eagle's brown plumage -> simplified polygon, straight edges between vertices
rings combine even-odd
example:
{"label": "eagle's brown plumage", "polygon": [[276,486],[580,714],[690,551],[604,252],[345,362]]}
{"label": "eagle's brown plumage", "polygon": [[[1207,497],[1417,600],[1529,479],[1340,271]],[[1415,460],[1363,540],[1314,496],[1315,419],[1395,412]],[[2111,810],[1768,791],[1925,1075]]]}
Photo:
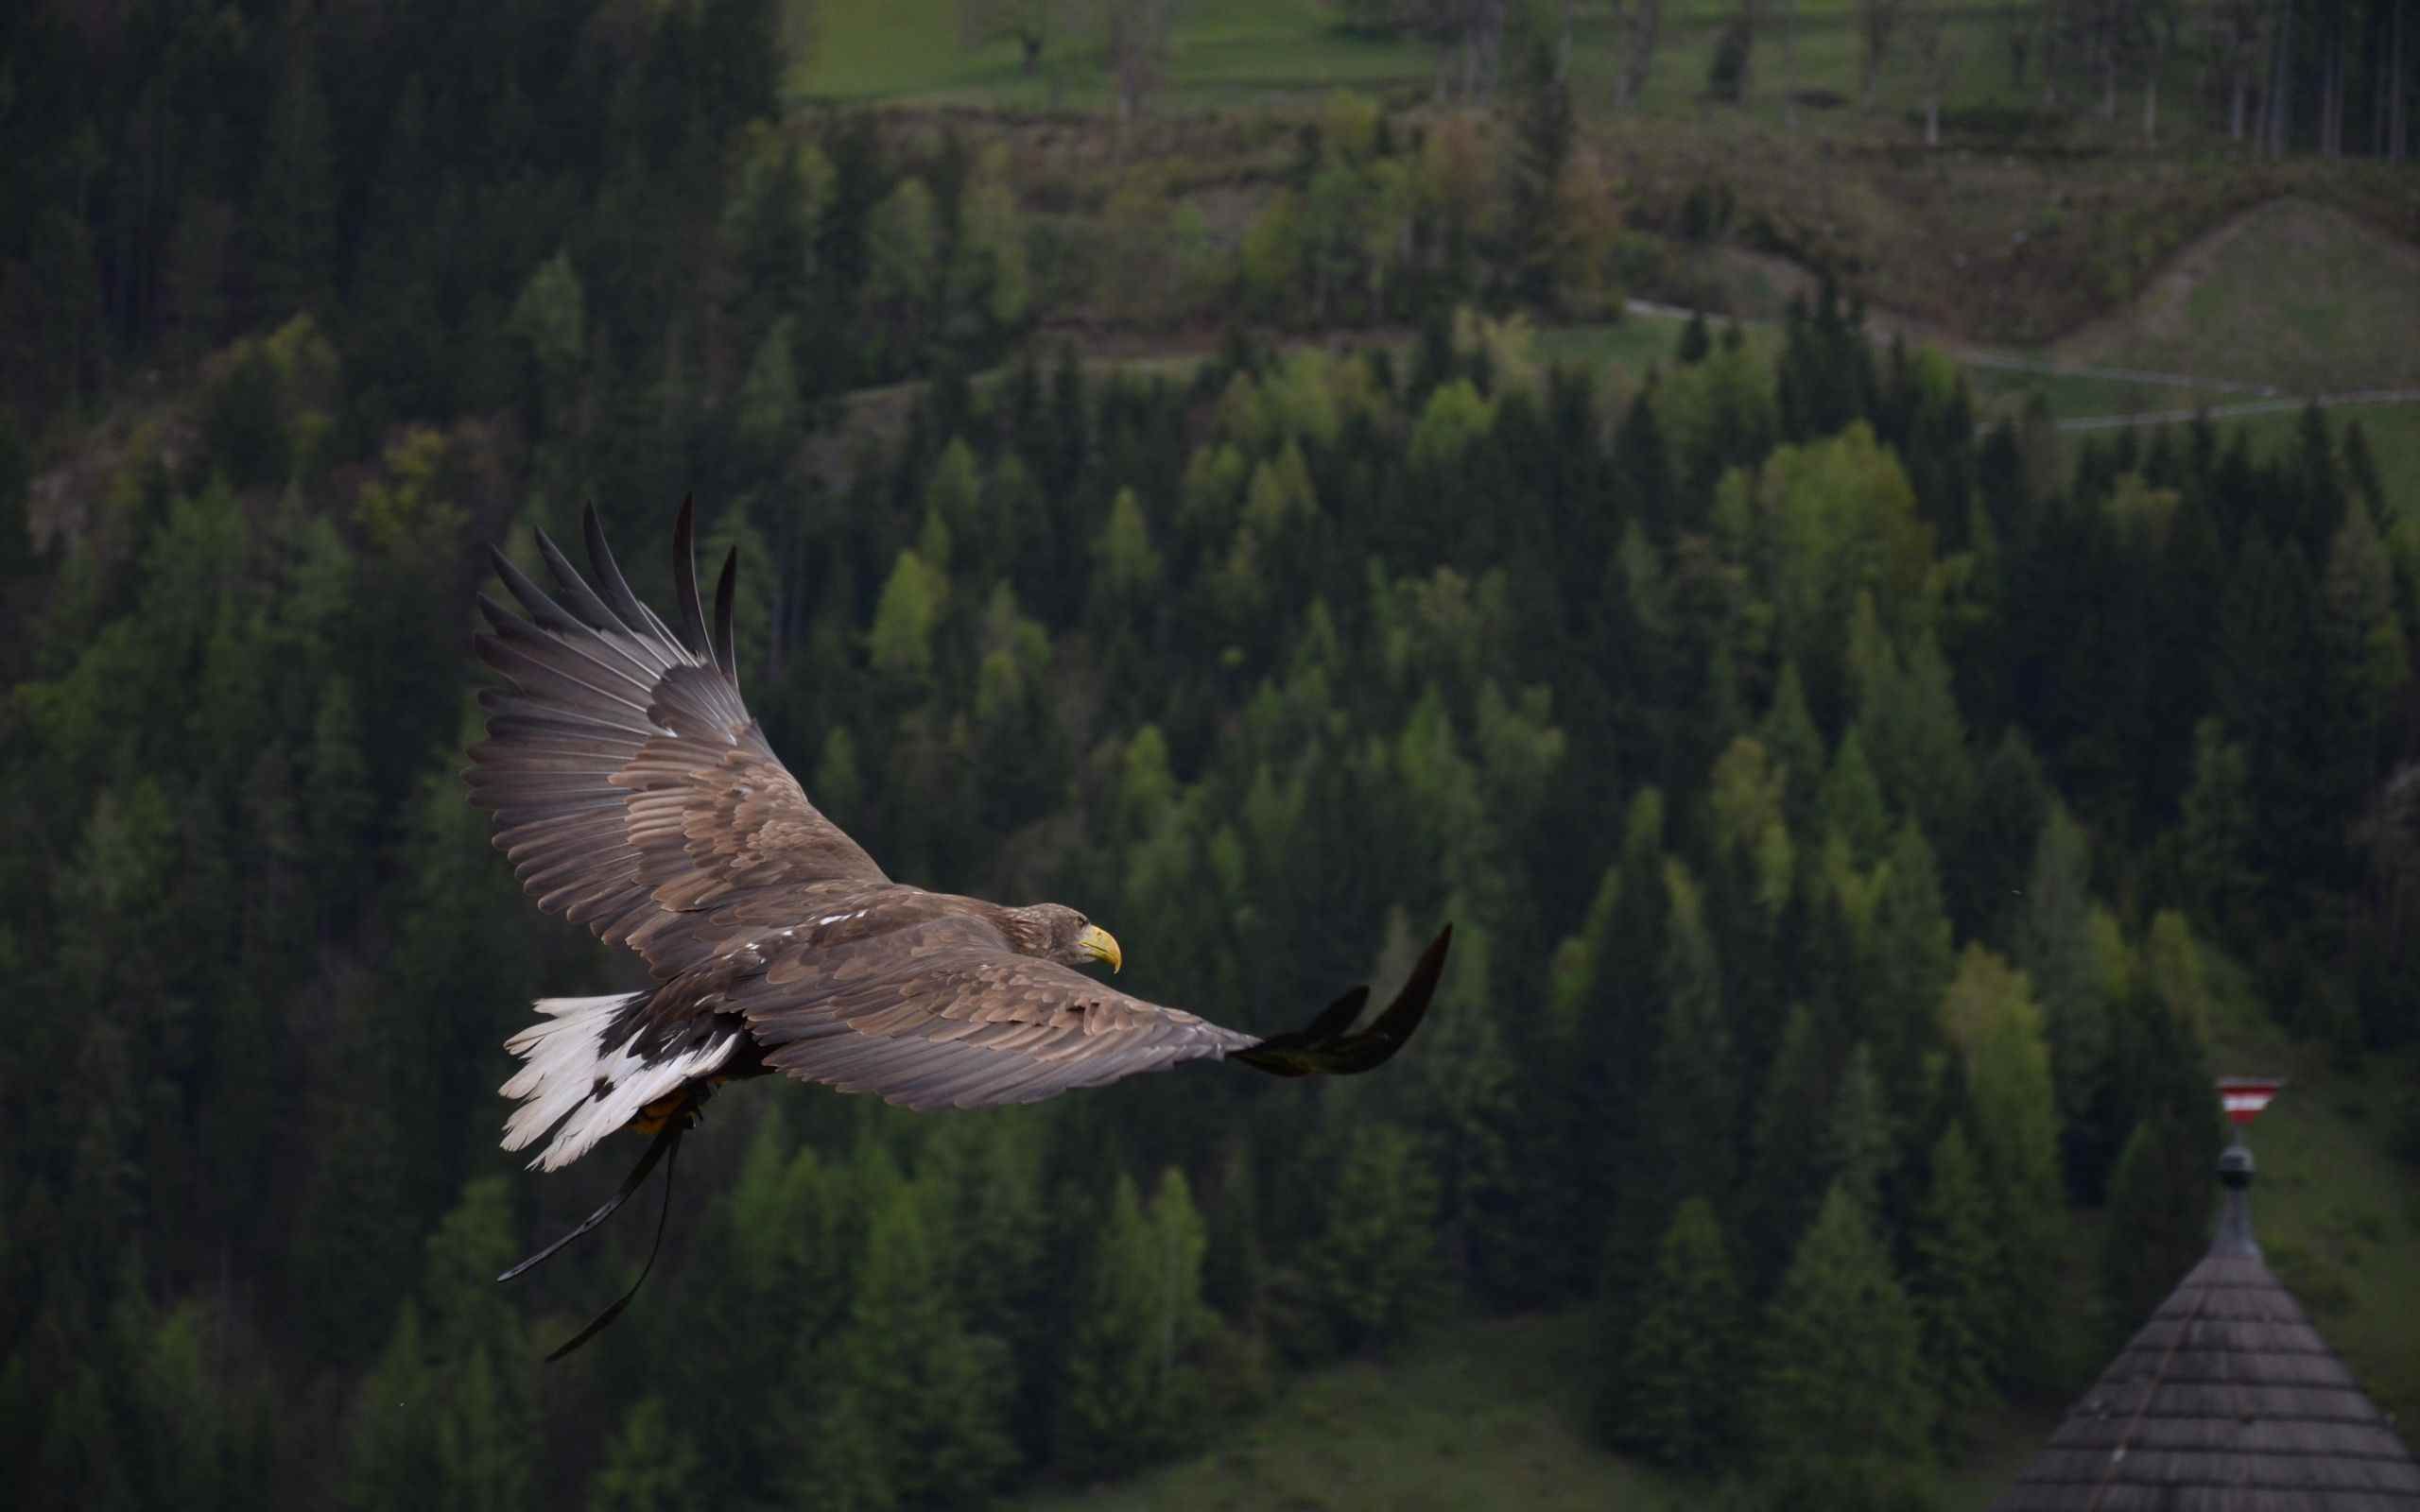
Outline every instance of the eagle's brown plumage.
{"label": "eagle's brown plumage", "polygon": [[705,625],[692,560],[693,509],[684,502],[674,530],[681,633],[638,602],[613,560],[593,508],[583,521],[594,587],[542,533],[538,543],[560,596],[550,595],[497,552],[494,567],[527,620],[481,596],[480,657],[511,684],[483,693],[490,737],[473,748],[472,800],[493,813],[493,837],[538,904],[638,952],[652,968],[653,990],[603,998],[541,1000],[544,1019],[509,1042],[527,1063],[504,1090],[524,1102],[508,1125],[508,1149],[554,1133],[535,1163],[566,1164],[614,1128],[679,1117],[717,1080],[771,1071],[921,1108],[1028,1102],[1191,1059],[1229,1057],[1281,1074],[1365,1072],[1392,1056],[1419,1023],[1441,971],[1448,936],[1441,933],[1392,1005],[1362,1033],[1349,1032],[1367,989],[1348,993],[1304,1031],[1265,1040],[1119,992],[1073,968],[1092,958],[1114,959],[1115,942],[1061,905],[1016,908],[898,885],[819,810],[769,748],[740,696],[730,627],[735,553],[722,567],[712,633]]}

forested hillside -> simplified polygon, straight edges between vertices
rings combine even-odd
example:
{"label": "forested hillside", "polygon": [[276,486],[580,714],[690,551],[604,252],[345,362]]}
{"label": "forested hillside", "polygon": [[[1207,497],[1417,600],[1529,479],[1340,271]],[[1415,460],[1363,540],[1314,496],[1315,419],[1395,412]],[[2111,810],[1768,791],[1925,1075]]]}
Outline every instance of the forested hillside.
{"label": "forested hillside", "polygon": [[[17,15],[0,133],[9,352],[0,401],[0,1448],[34,1505],[940,1507],[1037,1482],[1108,1479],[1201,1444],[1290,1369],[1384,1350],[1439,1313],[1594,1305],[1604,1442],[1800,1506],[1879,1485],[1914,1506],[1981,1413],[2069,1384],[2201,1250],[2217,1140],[2204,1035],[2214,1002],[2253,1000],[2355,1064],[2420,1043],[2420,793],[2411,767],[2420,523],[2392,515],[2363,442],[2320,422],[2273,458],[2206,424],[2090,446],[2071,469],[2043,419],[1979,427],[1954,368],[1871,342],[1830,295],[1795,308],[1772,359],[1703,327],[1646,384],[1539,362],[1524,321],[1458,307],[1568,295],[1555,249],[1412,215],[1402,286],[1345,261],[1335,288],[1419,323],[1408,348],[1275,351],[1242,335],[1183,377],[1103,376],[1026,336],[1042,267],[996,152],[778,106],[764,8],[335,7],[302,27],[243,10]],[[1194,1068],[1025,1110],[932,1117],[769,1082],[727,1092],[689,1148],[664,1264],[625,1320],[564,1366],[537,1362],[636,1266],[648,1219],[506,1291],[492,1276],[610,1192],[631,1148],[540,1178],[495,1150],[508,1036],[537,996],[623,986],[633,967],[526,903],[458,777],[473,730],[472,600],[492,540],[527,563],[595,497],[641,596],[668,602],[668,521],[694,490],[710,550],[740,549],[739,651],[749,701],[818,802],[903,881],[1082,908],[1123,941],[1132,990],[1273,1031],[1364,977],[1388,992],[1438,922],[1457,925],[1448,982],[1424,1036],[1381,1076],[1321,1086]],[[1303,175],[1374,173],[1382,130],[1348,101],[1301,137]],[[1538,205],[1556,122],[1537,112],[1473,171]],[[845,390],[925,374],[873,430],[842,425]],[[2106,1254],[2077,1254],[2070,1211],[2100,1210]]]}

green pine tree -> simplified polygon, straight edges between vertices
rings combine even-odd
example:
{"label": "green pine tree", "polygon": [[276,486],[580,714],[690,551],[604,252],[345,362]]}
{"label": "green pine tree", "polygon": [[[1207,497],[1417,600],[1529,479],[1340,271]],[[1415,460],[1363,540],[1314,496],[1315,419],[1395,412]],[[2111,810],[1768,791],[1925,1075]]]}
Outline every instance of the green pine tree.
{"label": "green pine tree", "polygon": [[1824,1144],[1825,1161],[1837,1188],[1857,1203],[1868,1221],[1881,1228],[1885,1219],[1884,1195],[1896,1165],[1895,1138],[1891,1108],[1869,1047],[1861,1042],[1853,1048],[1842,1069],[1832,1097]]}
{"label": "green pine tree", "polygon": [[[968,1331],[938,1250],[944,1226],[935,1188],[893,1178],[870,1187],[865,1243],[844,1327],[827,1342],[812,1346],[799,1385],[799,1428],[816,1442],[816,1452],[795,1462],[791,1474],[804,1486],[832,1482],[857,1487],[861,1505],[882,1505],[885,1493],[905,1508],[956,1505],[984,1497],[1016,1466],[1017,1450],[1008,1423],[1014,1388],[1013,1363],[1000,1339]],[[862,1414],[861,1442],[841,1444],[830,1417],[846,1421]]]}
{"label": "green pine tree", "polygon": [[1915,1260],[1910,1287],[1920,1321],[1928,1383],[1940,1400],[1945,1429],[1955,1436],[1968,1415],[1993,1401],[1991,1340],[1996,1335],[2001,1310],[1993,1288],[2000,1271],[1991,1205],[1981,1173],[1960,1125],[1953,1123],[1931,1150],[1929,1183],[1919,1205],[1910,1238]]}
{"label": "green pine tree", "polygon": [[2054,804],[2037,842],[2015,942],[2015,954],[2038,994],[2044,1014],[2063,1141],[2063,1160],[2068,1190],[2080,1195],[2096,1195],[2116,1149],[2101,1138],[2114,1082],[2111,1010],[2094,934],[2088,840],[2063,805]]}
{"label": "green pine tree", "polygon": [[1803,1003],[1791,1007],[1755,1103],[1756,1113],[1740,1228],[1750,1287],[1754,1295],[1766,1295],[1779,1279],[1824,1194],[1832,1076],[1831,1057],[1812,1011]]}
{"label": "green pine tree", "polygon": [[2057,1366],[2064,1346],[2055,1298],[2066,1209],[2058,1164],[2059,1120],[2042,1017],[2026,978],[1990,951],[1969,945],[1943,1009],[1949,1037],[1962,1055],[1969,1092],[1970,1126],[1999,1243],[1995,1292],[2000,1305],[1990,1334],[1998,1379],[2019,1386],[2041,1383]]}
{"label": "green pine tree", "polygon": [[708,1504],[700,1488],[701,1459],[697,1444],[673,1425],[663,1397],[651,1394],[639,1399],[625,1413],[588,1486],[588,1512],[702,1512]]}
{"label": "green pine tree", "polygon": [[1280,1342],[1319,1348],[1313,1337],[1324,1333],[1326,1347],[1350,1352],[1372,1349],[1398,1339],[1427,1315],[1439,1300],[1440,1270],[1434,1244],[1439,1190],[1413,1135],[1391,1123],[1360,1123],[1353,1128],[1330,1189],[1339,1195],[1324,1206],[1321,1220],[1297,1259],[1296,1313],[1292,1327],[1280,1328]]}
{"label": "green pine tree", "polygon": [[1126,1473],[1182,1446],[1199,1405],[1200,1389],[1188,1356],[1216,1322],[1200,1298],[1206,1233],[1181,1172],[1167,1170],[1148,1211],[1140,1202],[1131,1178],[1120,1175],[1077,1317],[1059,1397],[1061,1409],[1060,1462],[1078,1474],[1098,1477]]}
{"label": "green pine tree", "polygon": [[2204,1160],[2204,1142],[2190,1125],[2162,1110],[2139,1123],[2126,1143],[2111,1176],[2105,1206],[2108,1219],[2100,1265],[2108,1336],[2120,1341],[2139,1327],[2208,1248],[2212,1162]]}
{"label": "green pine tree", "polygon": [[255,246],[254,280],[260,314],[274,324],[299,310],[322,305],[334,285],[338,201],[329,112],[310,46],[298,41],[287,55],[279,91],[271,107],[268,155],[262,165],[251,223]]}
{"label": "green pine tree", "polygon": [[1628,1331],[1628,1349],[1601,1392],[1608,1438],[1665,1464],[1694,1470],[1712,1469],[1730,1442],[1742,1380],[1740,1347],[1743,1299],[1713,1206],[1695,1195],[1682,1204],[1659,1248],[1654,1282],[1645,1312]]}
{"label": "green pine tree", "polygon": [[1838,1507],[1885,1505],[1924,1486],[1937,1405],[1924,1374],[1917,1319],[1880,1241],[1849,1194],[1836,1186],[1826,1196],[1765,1314],[1744,1407],[1766,1476],[1789,1505]]}

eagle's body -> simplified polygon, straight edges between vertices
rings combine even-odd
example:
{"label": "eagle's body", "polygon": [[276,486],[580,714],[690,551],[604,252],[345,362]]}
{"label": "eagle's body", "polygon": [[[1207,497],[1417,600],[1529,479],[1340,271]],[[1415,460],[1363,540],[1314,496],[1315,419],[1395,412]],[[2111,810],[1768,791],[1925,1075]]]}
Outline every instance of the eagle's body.
{"label": "eagle's body", "polygon": [[1418,1024],[1443,962],[1442,934],[1392,1006],[1362,1033],[1348,1033],[1367,990],[1349,992],[1305,1031],[1264,1040],[1118,992],[1076,968],[1120,959],[1115,940],[1063,905],[1009,906],[898,885],[821,812],[773,754],[740,697],[729,627],[734,561],[725,562],[710,638],[691,562],[692,512],[684,504],[674,539],[683,632],[679,635],[631,594],[591,511],[585,521],[595,588],[542,533],[539,541],[561,598],[550,596],[498,553],[496,568],[529,620],[480,599],[493,631],[477,637],[480,656],[513,685],[483,693],[490,737],[473,749],[472,799],[493,813],[493,836],[538,903],[639,953],[652,968],[653,989],[604,997],[540,1000],[542,1020],[508,1042],[525,1062],[502,1091],[522,1102],[506,1125],[508,1150],[548,1140],[531,1163],[555,1170],[615,1129],[682,1120],[717,1081],[772,1072],[921,1108],[1024,1103],[1194,1058],[1233,1057],[1279,1074],[1365,1071],[1387,1059]]}

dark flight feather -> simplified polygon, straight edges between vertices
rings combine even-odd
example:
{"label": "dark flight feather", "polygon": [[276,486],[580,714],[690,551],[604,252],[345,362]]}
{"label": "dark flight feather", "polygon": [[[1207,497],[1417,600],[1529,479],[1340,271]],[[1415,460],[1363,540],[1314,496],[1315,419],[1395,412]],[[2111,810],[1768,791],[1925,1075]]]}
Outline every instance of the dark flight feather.
{"label": "dark flight feather", "polygon": [[694,499],[685,495],[675,522],[674,553],[677,595],[682,615],[683,645],[694,655],[710,659],[712,655],[701,607],[695,568],[694,535]]}
{"label": "dark flight feather", "polygon": [[716,597],[714,647],[716,663],[735,687],[739,684],[734,642],[734,622],[737,548],[735,544],[729,551],[719,575]]}

